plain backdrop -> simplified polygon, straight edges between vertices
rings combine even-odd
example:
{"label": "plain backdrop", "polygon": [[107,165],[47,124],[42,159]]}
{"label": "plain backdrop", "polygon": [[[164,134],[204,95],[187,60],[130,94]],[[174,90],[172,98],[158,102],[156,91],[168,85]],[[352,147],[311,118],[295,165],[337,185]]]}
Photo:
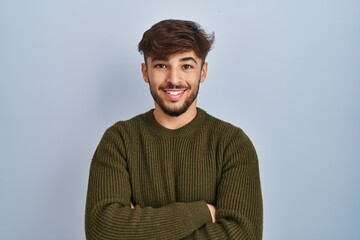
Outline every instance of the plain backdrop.
{"label": "plain backdrop", "polygon": [[198,105],[212,115],[241,127],[252,139],[259,156],[264,205],[264,240],[360,240],[360,0],[328,0],[212,1],[198,0],[168,1],[154,0],[150,1],[40,0],[0,0],[0,240],[84,240],[84,214],[89,168],[92,156],[105,129],[117,121],[127,119],[154,107],[147,85],[143,82],[140,72],[142,57],[137,51],[137,45],[144,31],[160,20],[170,18],[195,20],[208,31],[216,33],[215,47],[208,57],[209,67],[208,79],[201,85]]}

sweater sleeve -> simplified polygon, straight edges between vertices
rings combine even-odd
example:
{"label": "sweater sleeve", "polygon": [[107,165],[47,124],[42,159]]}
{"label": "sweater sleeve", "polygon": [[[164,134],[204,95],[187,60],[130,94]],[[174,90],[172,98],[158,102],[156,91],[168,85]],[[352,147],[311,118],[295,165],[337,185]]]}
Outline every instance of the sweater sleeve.
{"label": "sweater sleeve", "polygon": [[95,152],[90,168],[85,217],[85,225],[86,239],[92,240],[139,239],[181,239],[187,236],[207,223],[211,222],[211,216],[205,202],[201,201],[182,203],[178,202],[163,206],[159,208],[146,207],[142,208],[137,205],[133,210],[130,206],[131,198],[131,189],[125,156],[125,151],[124,146],[120,137],[113,128],[109,128],[105,133],[98,146]]}
{"label": "sweater sleeve", "polygon": [[224,160],[221,178],[217,188],[216,211],[217,222],[213,224],[209,223],[203,226],[184,239],[228,239],[247,240],[251,239],[258,240],[262,239],[263,215],[263,210],[259,171],[257,155],[252,143],[242,130],[239,134],[226,148],[224,154]]}

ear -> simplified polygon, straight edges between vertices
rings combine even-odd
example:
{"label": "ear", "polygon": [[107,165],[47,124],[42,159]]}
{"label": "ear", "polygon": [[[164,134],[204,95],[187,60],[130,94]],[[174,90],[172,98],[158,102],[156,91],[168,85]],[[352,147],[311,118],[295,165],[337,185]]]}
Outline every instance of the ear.
{"label": "ear", "polygon": [[200,82],[202,83],[205,81],[207,74],[208,68],[208,64],[209,63],[205,62],[202,67],[201,70]]}
{"label": "ear", "polygon": [[148,77],[147,67],[145,63],[142,63],[141,66],[141,70],[144,81],[147,83],[149,82]]}

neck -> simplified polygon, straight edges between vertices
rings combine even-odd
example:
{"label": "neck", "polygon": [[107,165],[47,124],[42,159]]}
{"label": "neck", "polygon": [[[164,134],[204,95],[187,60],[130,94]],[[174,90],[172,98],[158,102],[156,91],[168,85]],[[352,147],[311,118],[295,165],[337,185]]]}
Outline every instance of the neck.
{"label": "neck", "polygon": [[182,127],[189,123],[195,118],[197,113],[196,104],[196,99],[190,107],[189,107],[187,111],[182,114],[178,116],[171,116],[165,113],[156,103],[155,108],[155,109],[153,113],[156,120],[159,124],[168,129],[174,130]]}

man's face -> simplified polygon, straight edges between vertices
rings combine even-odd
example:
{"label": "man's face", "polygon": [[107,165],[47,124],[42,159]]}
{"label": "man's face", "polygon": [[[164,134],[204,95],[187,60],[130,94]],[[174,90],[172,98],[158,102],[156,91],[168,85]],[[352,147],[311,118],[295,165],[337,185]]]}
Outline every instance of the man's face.
{"label": "man's face", "polygon": [[147,64],[142,64],[142,72],[145,82],[149,83],[150,91],[155,101],[155,109],[160,108],[165,113],[171,116],[178,116],[185,112],[190,108],[196,108],[196,100],[199,89],[199,84],[205,80],[207,71],[207,63],[203,64],[201,59],[192,51],[174,54],[164,59],[153,58],[147,57]]}

